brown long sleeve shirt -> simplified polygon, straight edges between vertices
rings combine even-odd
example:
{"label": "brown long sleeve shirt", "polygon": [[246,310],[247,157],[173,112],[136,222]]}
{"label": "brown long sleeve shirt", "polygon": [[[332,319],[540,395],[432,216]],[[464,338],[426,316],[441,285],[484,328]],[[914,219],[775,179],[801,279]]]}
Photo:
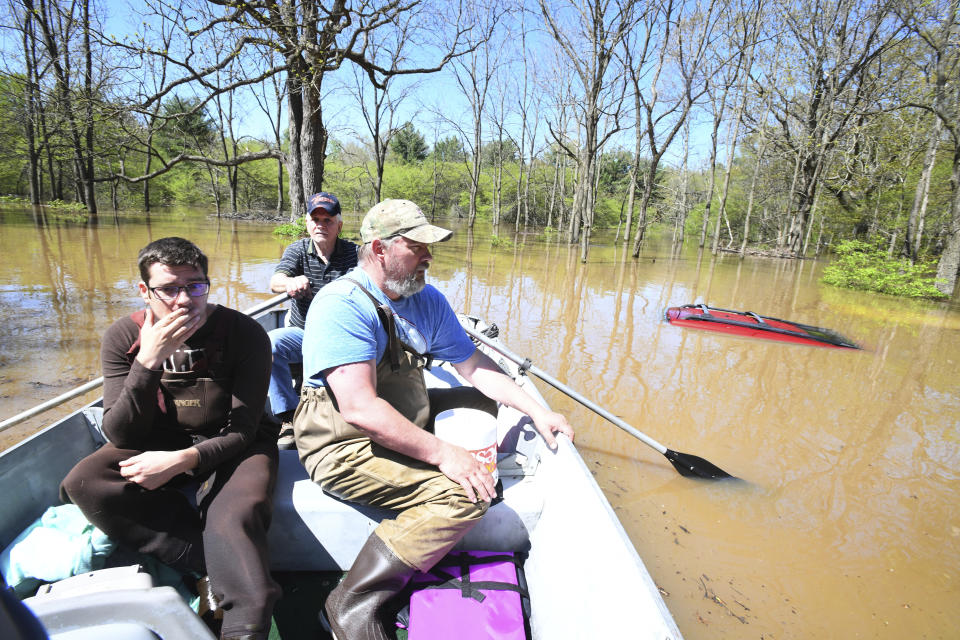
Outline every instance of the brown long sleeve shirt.
{"label": "brown long sleeve shirt", "polygon": [[229,410],[209,428],[199,433],[184,429],[165,405],[160,388],[164,371],[148,369],[136,361],[140,328],[129,315],[117,321],[105,332],[101,352],[104,381],[104,432],[116,447],[144,450],[172,450],[195,446],[201,459],[195,472],[204,473],[245,450],[255,438],[263,412],[271,370],[271,352],[269,338],[264,330],[256,321],[237,311],[219,305],[199,330],[187,340],[186,346],[191,348],[208,347],[222,343],[216,376],[226,380],[230,395]]}

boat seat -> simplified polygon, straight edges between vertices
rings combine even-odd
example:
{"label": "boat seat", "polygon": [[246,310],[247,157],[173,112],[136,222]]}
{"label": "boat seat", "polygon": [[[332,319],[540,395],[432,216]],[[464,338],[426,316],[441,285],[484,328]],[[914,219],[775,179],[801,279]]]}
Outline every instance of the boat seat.
{"label": "boat seat", "polygon": [[42,587],[38,594],[23,601],[44,626],[52,640],[157,640],[214,640],[214,636],[173,587],[154,587],[151,576],[140,571],[140,566],[134,565],[100,570],[76,576]]}
{"label": "boat seat", "polygon": [[[274,497],[274,512],[268,536],[271,566],[275,570],[301,570],[332,571],[349,569],[367,538],[382,519],[394,517],[391,510],[364,506],[342,501],[323,492],[319,486],[310,480],[295,451],[281,451],[277,486]],[[530,549],[530,535],[540,517],[544,500],[541,486],[536,481],[536,470],[544,444],[526,415],[502,406],[498,418],[498,440],[502,459],[498,462],[503,490],[503,499],[492,506],[478,523],[457,545],[457,549],[524,552]],[[463,384],[450,365],[436,365],[424,375],[429,387],[447,387]]]}
{"label": "boat seat", "polygon": [[[363,506],[339,500],[323,492],[319,485],[310,480],[295,451],[281,451],[277,487],[274,497],[274,512],[268,536],[271,565],[273,570],[329,571],[349,569],[367,538],[382,519],[393,517],[393,512],[387,509]],[[543,502],[543,496],[533,476],[502,477],[503,500],[492,506],[480,521],[456,547],[463,549],[502,551],[528,551],[531,532],[539,518]]]}

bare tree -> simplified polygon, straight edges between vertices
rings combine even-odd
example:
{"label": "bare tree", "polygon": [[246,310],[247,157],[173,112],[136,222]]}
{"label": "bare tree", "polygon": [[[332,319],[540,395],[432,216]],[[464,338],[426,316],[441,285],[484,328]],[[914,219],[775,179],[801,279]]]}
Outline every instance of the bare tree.
{"label": "bare tree", "polygon": [[915,264],[919,256],[925,220],[925,216],[929,200],[931,177],[943,131],[943,120],[934,116],[931,129],[928,135],[928,141],[924,158],[921,174],[916,186],[914,198],[908,220],[902,252],[903,257],[907,258]]}
{"label": "bare tree", "polygon": [[[466,99],[470,109],[470,128],[455,124],[462,140],[466,141],[469,151],[469,188],[468,225],[472,228],[476,219],[482,162],[483,128],[491,82],[507,59],[503,54],[507,39],[505,32],[501,32],[501,38],[494,43],[491,39],[505,10],[500,0],[490,0],[471,4],[464,15],[471,28],[461,36],[470,44],[470,51],[464,55],[453,59],[450,70],[461,93]],[[452,124],[452,119],[446,116],[446,120]]]}
{"label": "bare tree", "polygon": [[[759,178],[768,144],[769,139],[766,127],[761,125],[758,132],[758,147],[755,154],[755,162],[748,193],[748,200],[745,214],[740,251],[740,255],[741,259],[745,258],[747,245],[750,234],[750,226],[751,220]],[[770,98],[768,93],[764,114],[760,121],[763,124],[766,120],[766,115],[769,111]]]}
{"label": "bare tree", "polygon": [[888,3],[862,3],[857,0],[843,0],[827,5],[806,0],[801,0],[787,5],[779,5],[768,22],[771,28],[783,30],[787,38],[779,41],[777,64],[802,83],[772,84],[764,89],[774,93],[773,114],[780,124],[780,134],[775,142],[799,158],[795,198],[786,241],[789,251],[794,255],[801,254],[805,228],[809,225],[813,203],[829,156],[866,105],[871,103],[884,88],[884,78],[878,66],[884,53],[898,41],[902,28]]}
{"label": "bare tree", "polygon": [[[732,44],[731,48],[737,51],[732,82],[748,78],[751,71],[756,43],[762,18],[763,0],[747,0],[747,5],[737,12],[730,29]],[[740,101],[735,110],[734,120],[730,125],[730,132],[727,147],[727,159],[718,215],[711,250],[715,256],[718,251],[721,219],[725,219],[727,199],[741,121],[746,108],[749,94],[748,82],[744,80],[740,85]],[[733,242],[732,231],[729,242]]]}
{"label": "bare tree", "polygon": [[35,30],[35,20],[32,12],[20,2],[12,0],[5,4],[5,9],[9,12],[5,19],[19,33],[19,43],[22,47],[23,57],[23,69],[11,69],[3,74],[11,78],[22,78],[22,82],[14,82],[14,86],[22,84],[23,131],[26,143],[28,181],[31,204],[40,204],[42,197],[42,175],[40,166],[41,152],[38,144],[39,130],[39,118],[43,108],[40,86],[42,70],[37,68],[36,51],[37,36]]}
{"label": "bare tree", "polygon": [[[92,215],[97,213],[94,170],[93,73],[90,2],[86,0],[62,5],[56,0],[23,0],[25,9],[33,16],[55,78],[55,97],[67,129],[73,154],[75,185],[78,196]],[[76,82],[73,65],[76,52],[72,46],[79,47],[81,83]]]}
{"label": "bare tree", "polygon": [[[273,146],[279,150],[282,146],[281,121],[285,96],[283,92],[284,84],[281,80],[279,74],[274,74],[256,86],[252,87],[252,93],[257,102],[260,109],[268,120],[273,138]],[[282,158],[277,157],[277,182],[276,215],[280,216],[283,210],[285,200],[284,191],[284,166]],[[267,63],[272,67],[275,63],[271,60]]]}
{"label": "bare tree", "polygon": [[[912,17],[911,28],[920,36],[934,61],[931,69],[932,91],[927,100],[917,104],[932,111],[948,134],[953,144],[950,208],[945,246],[938,263],[936,287],[943,293],[949,295],[955,291],[960,270],[960,28],[956,6],[949,3],[929,5],[928,10],[934,10],[933,15],[924,16],[919,12]],[[939,17],[939,24],[933,28],[924,28],[924,21],[927,25]]]}
{"label": "bare tree", "polygon": [[641,80],[646,72],[648,58],[657,30],[651,28],[659,15],[659,9],[648,5],[645,12],[642,29],[634,29],[624,45],[624,60],[631,84],[634,107],[635,124],[634,128],[635,136],[634,160],[630,168],[627,207],[627,214],[624,232],[624,243],[631,237],[636,195],[640,174],[640,162],[644,139],[644,130],[641,126],[643,116]]}
{"label": "bare tree", "polygon": [[[660,162],[690,113],[693,106],[706,91],[706,83],[702,76],[711,46],[718,13],[723,8],[719,0],[710,0],[685,18],[680,12],[682,8],[677,6],[675,0],[664,0],[657,12],[648,13],[645,22],[648,29],[657,29],[662,35],[657,44],[657,56],[651,76],[649,93],[640,93],[644,119],[637,125],[643,127],[650,154],[650,160],[643,186],[639,216],[633,242],[632,255],[635,259],[639,255],[647,223],[647,215]],[[660,94],[668,88],[666,74],[678,83],[669,94]]]}
{"label": "bare tree", "polygon": [[[623,70],[615,57],[626,37],[639,22],[635,0],[589,0],[582,2],[556,2],[548,4],[547,0],[539,0],[541,11],[549,32],[562,52],[578,82],[581,93],[575,104],[576,116],[582,138],[577,149],[570,148],[566,137],[548,122],[552,138],[577,162],[577,178],[571,215],[578,221],[570,242],[575,242],[579,232],[581,261],[586,262],[594,216],[596,165],[599,151],[610,137],[620,129],[619,118],[624,91]],[[614,122],[603,132],[600,126],[604,116],[610,116]]]}
{"label": "bare tree", "polygon": [[[148,47],[116,42],[115,46],[125,46],[133,55],[164,55],[177,72],[160,91],[140,97],[133,110],[144,115],[155,104],[187,84],[202,95],[198,108],[219,95],[259,83],[275,74],[285,73],[289,151],[273,148],[239,154],[226,160],[185,153],[163,160],[162,167],[140,176],[118,175],[129,182],[140,182],[167,171],[180,162],[201,162],[224,168],[263,158],[281,158],[287,167],[292,216],[303,215],[306,194],[321,190],[328,137],[322,107],[323,84],[328,75],[350,62],[364,70],[372,84],[382,89],[388,77],[436,72],[452,59],[470,50],[460,38],[466,27],[459,27],[464,2],[453,5],[426,1],[402,3],[391,0],[364,0],[350,4],[344,0],[317,2],[237,0],[192,0],[175,6],[160,0],[145,0],[184,28],[185,43],[182,51],[159,51]],[[404,23],[417,26],[408,36],[414,45],[436,54],[420,56],[406,66],[388,64],[371,56],[369,44],[373,34],[391,30]],[[203,37],[213,34],[228,45],[228,53],[204,67],[196,67],[194,59]],[[243,65],[245,73],[226,85],[214,82],[215,74],[240,59],[250,63],[252,57],[270,61],[275,51],[283,62],[266,69],[256,64]],[[428,45],[427,38],[435,35],[441,13],[455,17],[443,23],[457,25],[446,40],[451,46],[442,50]]]}
{"label": "bare tree", "polygon": [[[153,137],[157,129],[157,121],[161,104],[158,100],[146,115],[146,158],[144,170],[145,174],[151,174],[151,165],[154,158],[153,147]],[[154,91],[159,90],[165,85],[168,64],[165,57],[159,57],[149,56],[146,66],[148,73],[145,78],[151,78],[154,82]],[[169,50],[172,42],[174,26],[161,14],[158,18],[158,24],[160,40],[160,46],[165,50]],[[149,212],[151,207],[150,180],[143,180],[143,190],[144,210]]]}
{"label": "bare tree", "polygon": [[[509,137],[507,130],[508,105],[507,100],[512,90],[512,82],[506,78],[497,75],[494,80],[496,99],[489,103],[486,110],[486,115],[496,133],[496,138],[489,144],[493,147],[492,160],[493,167],[492,224],[495,232],[500,222],[502,215],[503,174],[505,157],[506,143]],[[473,153],[483,153],[478,150]]]}
{"label": "bare tree", "polygon": [[[374,172],[370,176],[374,201],[380,202],[385,163],[391,140],[396,132],[395,119],[398,108],[416,87],[416,83],[403,85],[392,81],[398,77],[391,74],[384,74],[380,82],[371,82],[368,72],[356,64],[352,69],[350,89],[359,106],[366,130],[361,138],[370,141],[371,153],[374,163]],[[367,46],[368,58],[391,70],[397,69],[407,58],[406,48],[412,31],[410,21],[418,17],[414,14],[399,16],[402,21],[394,30],[373,33],[369,36]]]}

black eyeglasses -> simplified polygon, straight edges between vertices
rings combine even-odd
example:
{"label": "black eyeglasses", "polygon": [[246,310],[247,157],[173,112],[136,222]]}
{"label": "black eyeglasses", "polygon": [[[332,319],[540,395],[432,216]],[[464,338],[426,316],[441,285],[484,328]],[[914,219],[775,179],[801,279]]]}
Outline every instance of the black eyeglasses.
{"label": "black eyeglasses", "polygon": [[147,288],[158,298],[165,301],[175,301],[179,296],[181,291],[185,291],[189,297],[200,297],[205,295],[209,292],[210,286],[210,282],[195,282],[184,286],[170,285],[166,285]]}

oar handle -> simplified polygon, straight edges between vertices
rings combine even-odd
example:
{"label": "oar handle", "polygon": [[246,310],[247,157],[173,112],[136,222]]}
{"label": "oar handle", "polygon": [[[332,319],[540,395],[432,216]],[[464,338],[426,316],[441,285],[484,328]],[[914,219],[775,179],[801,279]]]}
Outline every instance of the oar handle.
{"label": "oar handle", "polygon": [[666,455],[668,450],[665,446],[639,431],[618,417],[606,410],[530,363],[529,359],[524,359],[513,353],[501,344],[493,341],[486,336],[468,327],[464,327],[467,334],[517,364],[523,366],[523,369],[532,373],[542,380],[638,439],[662,454]]}

